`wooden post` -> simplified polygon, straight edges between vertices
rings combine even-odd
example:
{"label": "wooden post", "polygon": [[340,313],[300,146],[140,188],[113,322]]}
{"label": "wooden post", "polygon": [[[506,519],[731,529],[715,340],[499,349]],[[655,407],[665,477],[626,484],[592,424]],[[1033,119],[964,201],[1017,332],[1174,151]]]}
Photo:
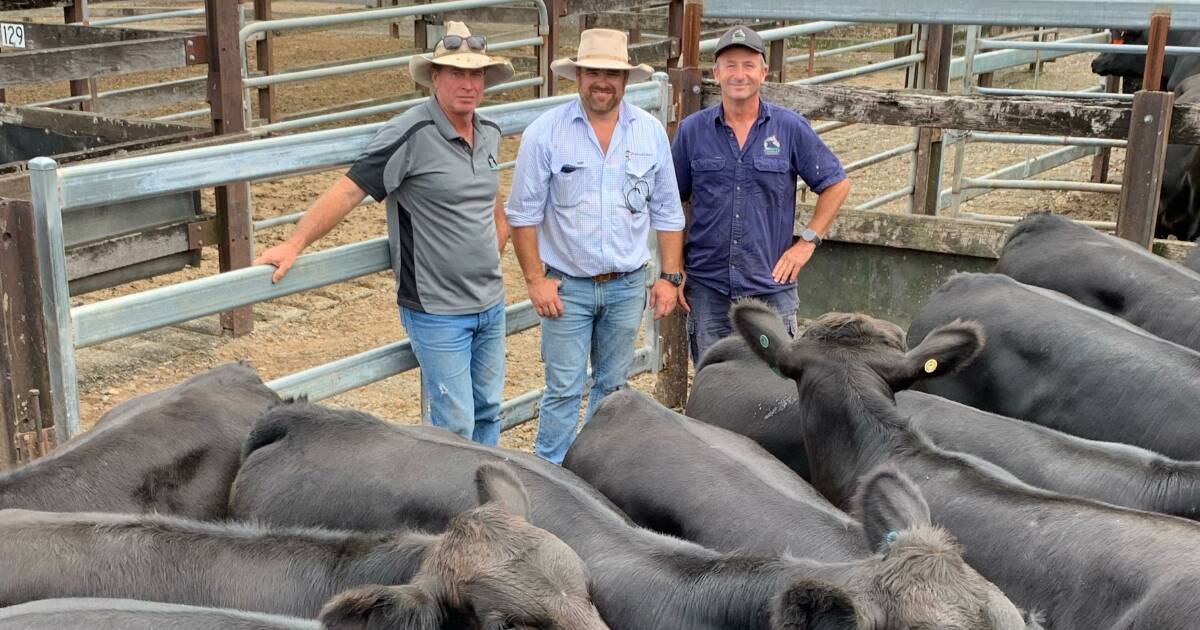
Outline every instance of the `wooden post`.
{"label": "wooden post", "polygon": [[550,66],[557,54],[557,49],[561,34],[561,20],[565,15],[565,4],[563,0],[546,0],[546,5],[550,22],[545,45],[535,47],[539,71],[545,78],[545,86],[535,88],[535,98],[554,96],[558,91],[558,81],[555,74],[551,71]]}
{"label": "wooden post", "polygon": [[[429,51],[432,48],[429,41],[428,22],[423,15],[414,16],[413,31],[414,48],[418,54]],[[430,95],[432,91],[428,88],[414,83],[414,87],[416,92],[426,95]],[[393,21],[392,26],[395,33],[395,37],[398,38],[399,28],[399,24]],[[414,0],[414,4],[426,4],[429,0]],[[399,0],[393,0],[394,3]]]}
{"label": "wooden post", "polygon": [[[770,41],[768,58],[769,72],[770,80],[780,83],[785,82],[786,70],[786,39],[779,39],[771,42]],[[787,26],[787,21],[780,21],[779,26]]]}
{"label": "wooden post", "polygon": [[[915,40],[894,43],[893,55],[895,59],[906,56],[916,51],[916,44]],[[910,23],[897,23],[896,28],[896,37],[912,34],[914,25]],[[911,74],[914,70],[912,66],[908,66],[905,71],[906,75],[905,85],[910,85],[912,77]]]}
{"label": "wooden post", "polygon": [[[274,33],[268,30],[256,44],[256,65],[259,70],[268,76],[274,73]],[[259,112],[259,117],[271,123],[277,122],[277,115],[275,111],[274,104],[276,93],[276,86],[270,85],[257,89]],[[255,19],[259,21],[272,19],[272,0],[254,0],[254,11]]]}
{"label": "wooden post", "polygon": [[[669,5],[667,14],[668,18],[668,36],[677,36],[682,37],[684,25],[684,12],[685,4],[684,0],[671,0]],[[666,62],[666,68],[671,69],[678,67],[683,44],[681,39],[680,46],[675,48],[669,53]]]}
{"label": "wooden post", "polygon": [[[641,42],[641,27],[636,23],[628,29],[628,45],[636,44]],[[628,10],[633,14],[637,14],[641,12],[640,7],[632,7]]]}
{"label": "wooden post", "polygon": [[[688,115],[700,110],[702,106],[700,56],[699,47],[703,6],[701,0],[675,0],[669,12],[670,36],[679,38],[681,45],[682,67],[676,68],[672,65],[669,69],[675,98],[676,120],[681,120]],[[671,408],[682,408],[686,403],[688,391],[688,341],[686,327],[686,314],[677,309],[672,315],[660,320],[662,367],[656,378],[655,395],[659,402]],[[676,4],[682,4],[681,19],[674,19],[678,14]]]}
{"label": "wooden post", "polygon": [[0,311],[0,470],[49,451],[53,444],[53,426],[42,425],[42,418],[52,418],[49,396],[39,395],[49,391],[49,374],[46,362],[46,342],[41,300],[32,204],[28,201],[0,199],[0,302],[5,305]]}
{"label": "wooden post", "polygon": [[[977,83],[978,87],[988,88],[993,87],[994,77],[994,73],[989,72],[987,73],[983,73],[978,75]],[[992,27],[989,25],[982,25],[980,32],[980,37],[985,38],[991,35],[992,31]]]}
{"label": "wooden post", "polygon": [[[72,79],[69,84],[71,96],[89,96],[90,98],[79,103],[79,110],[89,112],[96,111],[95,102],[97,91],[95,78]],[[86,15],[87,0],[74,0],[71,4],[64,7],[64,23],[84,22]]]}
{"label": "wooden post", "polygon": [[1149,248],[1154,236],[1160,198],[1162,172],[1165,160],[1174,96],[1173,92],[1159,92],[1139,91],[1135,96],[1132,112],[1116,232],[1118,236]]}
{"label": "wooden post", "polygon": [[[1093,157],[1092,167],[1090,181],[1098,183],[1103,183],[1107,182],[1111,158],[1111,148],[1106,147],[1099,150]],[[1110,75],[1105,77],[1105,90],[1109,93],[1113,93],[1119,90],[1121,80],[1119,76]]]}
{"label": "wooden post", "polygon": [[[916,163],[912,209],[914,214],[936,215],[940,189],[943,153],[942,130],[922,127],[918,133]],[[924,71],[918,78],[918,88],[943,92],[948,90],[951,53],[953,42],[953,27],[949,25],[925,25],[921,27],[925,38],[925,56]]]}
{"label": "wooden post", "polygon": [[[242,132],[246,127],[241,70],[242,59],[239,47],[239,14],[242,0],[205,0],[209,53],[208,90],[214,133],[220,135]],[[215,188],[216,207],[219,227],[219,270],[224,272],[249,266],[253,258],[253,250],[249,185],[246,181]],[[223,328],[236,336],[247,334],[253,330],[253,314],[250,306],[220,314]]]}

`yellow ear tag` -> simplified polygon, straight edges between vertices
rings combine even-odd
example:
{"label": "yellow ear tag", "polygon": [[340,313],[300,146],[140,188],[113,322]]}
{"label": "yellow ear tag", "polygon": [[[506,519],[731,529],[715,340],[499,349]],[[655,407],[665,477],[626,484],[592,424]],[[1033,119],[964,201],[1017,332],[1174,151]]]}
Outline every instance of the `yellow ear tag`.
{"label": "yellow ear tag", "polygon": [[938,367],[938,363],[936,359],[931,358],[924,363],[924,371],[929,374],[934,373]]}

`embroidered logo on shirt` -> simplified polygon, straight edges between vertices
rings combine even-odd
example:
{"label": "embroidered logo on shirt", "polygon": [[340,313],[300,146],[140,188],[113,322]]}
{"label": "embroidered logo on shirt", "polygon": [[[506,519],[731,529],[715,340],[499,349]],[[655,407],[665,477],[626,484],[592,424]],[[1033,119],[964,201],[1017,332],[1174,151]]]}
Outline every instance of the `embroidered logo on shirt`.
{"label": "embroidered logo on shirt", "polygon": [[746,33],[741,29],[737,29],[739,30],[734,31],[730,40],[735,43],[740,43],[746,41]]}
{"label": "embroidered logo on shirt", "polygon": [[765,139],[763,145],[765,155],[778,155],[781,151],[781,144],[775,135],[772,135]]}

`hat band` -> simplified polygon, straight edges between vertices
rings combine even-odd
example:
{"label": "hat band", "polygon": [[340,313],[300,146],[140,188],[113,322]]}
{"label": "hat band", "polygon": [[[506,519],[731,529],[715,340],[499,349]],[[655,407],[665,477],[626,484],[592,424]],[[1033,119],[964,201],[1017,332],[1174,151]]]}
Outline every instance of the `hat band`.
{"label": "hat band", "polygon": [[628,64],[628,56],[623,56],[611,55],[600,53],[590,53],[585,56],[580,56],[576,58],[576,63],[584,62],[591,59],[597,59],[608,60]]}

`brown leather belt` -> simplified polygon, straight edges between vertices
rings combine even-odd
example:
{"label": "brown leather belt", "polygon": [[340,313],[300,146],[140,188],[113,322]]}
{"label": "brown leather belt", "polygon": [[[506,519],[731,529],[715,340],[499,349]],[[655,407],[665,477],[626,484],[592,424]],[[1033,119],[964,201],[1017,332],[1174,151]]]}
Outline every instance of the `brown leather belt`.
{"label": "brown leather belt", "polygon": [[[639,272],[646,268],[644,265],[632,271],[620,272],[611,272],[594,276],[579,278],[582,279],[589,279],[597,283],[604,283],[624,277],[630,274]],[[565,277],[571,277],[552,267],[546,266],[546,271],[549,275],[550,273]]]}
{"label": "brown leather belt", "polygon": [[605,283],[623,276],[629,272],[610,272],[608,273],[590,277],[594,282],[601,283]]}

